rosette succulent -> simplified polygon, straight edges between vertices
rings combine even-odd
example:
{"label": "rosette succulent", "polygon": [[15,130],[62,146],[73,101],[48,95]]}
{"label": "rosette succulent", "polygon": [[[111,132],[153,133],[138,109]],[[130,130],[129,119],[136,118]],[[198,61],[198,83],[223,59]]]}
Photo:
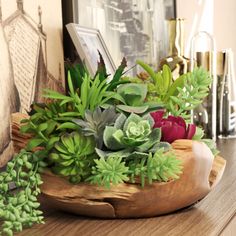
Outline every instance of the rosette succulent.
{"label": "rosette succulent", "polygon": [[189,124],[187,125],[185,121],[182,117],[176,117],[171,115],[166,118],[163,118],[164,114],[164,111],[157,111],[152,113],[151,114],[155,122],[154,127],[159,128],[161,128],[161,140],[170,143],[178,139],[192,139],[196,131],[196,126],[193,124]]}
{"label": "rosette succulent", "polygon": [[95,139],[97,148],[102,148],[103,142],[103,134],[104,130],[107,125],[113,125],[115,121],[119,114],[115,112],[115,108],[112,107],[104,110],[103,112],[100,107],[97,107],[94,111],[86,110],[84,119],[74,119],[73,122],[77,124],[80,128],[84,136],[93,136]]}
{"label": "rosette succulent", "polygon": [[129,122],[125,131],[125,134],[123,138],[123,142],[128,145],[133,145],[135,146],[143,143],[144,142],[148,141],[148,138],[152,130],[151,129],[150,123],[146,120],[142,120],[136,123],[133,121],[131,121]]}
{"label": "rosette succulent", "polygon": [[137,115],[132,113],[128,118],[124,114],[120,114],[115,122],[114,126],[106,126],[103,137],[104,143],[107,149],[112,151],[103,151],[99,149],[96,149],[97,154],[101,157],[108,156],[114,153],[123,157],[128,157],[137,156],[141,157],[145,156],[147,157],[149,152],[155,153],[158,148],[162,148],[168,149],[169,145],[166,143],[160,143],[161,133],[159,128],[153,128],[154,124],[154,120],[149,114],[143,117]]}
{"label": "rosette succulent", "polygon": [[49,157],[50,161],[54,164],[53,171],[57,174],[68,177],[71,182],[79,182],[84,180],[90,173],[91,166],[93,162],[93,157],[92,155],[95,151],[95,143],[93,137],[86,137],[76,132],[71,133],[63,135],[58,142],[56,142],[54,146],[54,150]]}

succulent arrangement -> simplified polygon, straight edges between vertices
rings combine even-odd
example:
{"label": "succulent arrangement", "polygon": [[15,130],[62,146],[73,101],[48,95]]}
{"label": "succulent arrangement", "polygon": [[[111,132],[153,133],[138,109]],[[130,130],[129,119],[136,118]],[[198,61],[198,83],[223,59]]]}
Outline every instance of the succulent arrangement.
{"label": "succulent arrangement", "polygon": [[[150,184],[154,181],[165,182],[178,179],[182,172],[182,164],[172,150],[171,143],[177,139],[189,139],[202,140],[209,146],[213,153],[217,154],[216,147],[211,140],[203,139],[204,131],[189,122],[191,110],[199,104],[207,94],[211,81],[209,74],[202,68],[196,68],[193,72],[185,74],[173,81],[171,72],[168,66],[164,66],[162,71],[156,72],[142,61],[136,61],[145,71],[146,79],[124,77],[126,62],[124,58],[112,79],[107,75],[105,65],[101,57],[96,76],[91,76],[84,65],[68,66],[68,94],[62,94],[55,91],[45,90],[45,96],[50,101],[43,104],[32,104],[32,108],[29,112],[29,118],[22,121],[21,131],[32,136],[26,147],[9,162],[5,172],[0,173],[0,218],[3,222],[2,227],[2,234],[12,235],[14,231],[21,231],[23,227],[30,226],[35,223],[43,223],[42,213],[38,208],[37,196],[40,192],[41,179],[40,174],[46,169],[74,184],[86,182],[108,188],[114,188],[118,184],[125,182],[136,183],[143,187]],[[11,192],[8,185],[13,182],[19,191]]]}

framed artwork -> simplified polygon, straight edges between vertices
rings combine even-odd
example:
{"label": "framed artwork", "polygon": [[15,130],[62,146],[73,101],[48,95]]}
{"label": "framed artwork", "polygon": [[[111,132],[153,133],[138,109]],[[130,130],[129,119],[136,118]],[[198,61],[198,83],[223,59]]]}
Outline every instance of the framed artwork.
{"label": "framed artwork", "polygon": [[96,72],[99,59],[99,52],[100,52],[103,58],[106,65],[108,75],[109,74],[114,74],[116,68],[112,58],[107,48],[105,43],[99,30],[80,26],[80,25],[72,23],[68,24],[66,27],[69,33],[77,51],[79,56],[80,56],[81,60],[85,61],[85,63],[88,69],[91,74],[95,75]]}
{"label": "framed artwork", "polygon": [[11,114],[18,112],[25,113],[30,110],[30,106],[32,102],[43,102],[44,100],[42,93],[45,87],[59,91],[64,91],[64,61],[63,48],[61,36],[62,28],[62,20],[61,1],[49,1],[39,0],[35,1],[29,0],[0,0],[0,50],[1,54],[0,61],[0,93],[1,97],[0,104],[0,118],[1,122],[0,131],[0,167],[4,166],[14,153],[11,137]]}
{"label": "framed artwork", "polygon": [[[159,62],[162,58],[167,56],[168,50],[168,40],[166,19],[176,18],[176,13],[175,0],[129,0],[131,1],[123,0],[114,1],[112,0],[89,0],[85,1],[81,0],[73,0],[73,14],[74,22],[82,26],[98,29],[103,37],[108,49],[110,52],[116,67],[118,67],[122,58],[125,56],[128,62],[128,67],[132,68],[138,58],[147,62],[156,69]],[[134,75],[139,71],[135,66],[131,74]]]}

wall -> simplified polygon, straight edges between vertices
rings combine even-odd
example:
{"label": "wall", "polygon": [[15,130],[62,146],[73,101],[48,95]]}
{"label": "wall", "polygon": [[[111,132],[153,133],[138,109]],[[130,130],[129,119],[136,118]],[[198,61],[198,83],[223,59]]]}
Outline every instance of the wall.
{"label": "wall", "polygon": [[236,1],[234,0],[229,0],[225,1],[221,0],[214,0],[214,9],[215,13],[214,22],[214,36],[216,37],[218,50],[219,49],[229,48],[232,48],[233,51],[236,56],[236,23],[235,25],[236,19],[236,13],[235,15],[236,7]]}
{"label": "wall", "polygon": [[214,28],[214,4],[214,0],[177,0],[177,5],[176,3],[177,11],[177,17],[184,18],[185,20],[185,55],[189,57],[190,49],[190,42],[192,37],[199,31],[206,31],[211,34],[213,34]]}
{"label": "wall", "polygon": [[225,1],[221,0],[177,0],[177,16],[186,19],[185,27],[186,31],[185,35],[186,37],[186,56],[189,52],[189,45],[190,39],[197,31],[201,30],[205,30],[208,32],[213,34],[216,41],[217,50],[221,50],[227,48],[231,48],[236,56],[236,23],[235,25],[236,17],[235,11],[236,9],[236,0],[229,0]]}

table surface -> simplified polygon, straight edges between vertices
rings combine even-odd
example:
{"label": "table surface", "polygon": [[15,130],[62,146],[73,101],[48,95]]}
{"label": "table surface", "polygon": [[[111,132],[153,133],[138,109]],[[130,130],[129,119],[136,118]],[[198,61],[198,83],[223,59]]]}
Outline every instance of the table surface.
{"label": "table surface", "polygon": [[[172,214],[146,219],[104,220],[77,216],[66,213],[60,212],[50,208],[45,202],[42,204],[45,212],[45,225],[36,225],[30,229],[27,229],[16,235],[33,236],[65,236],[63,235],[72,236],[82,235],[85,236],[107,236],[144,235],[166,236],[170,235],[173,236],[184,235],[195,236],[199,235],[204,236],[219,235],[230,236],[236,235],[235,227],[236,201],[236,139],[230,140],[221,140],[218,142],[218,146],[221,151],[221,154],[227,161],[226,169],[223,177],[221,181],[211,193],[205,198],[193,207],[182,210]],[[227,225],[231,226],[227,229]]]}

